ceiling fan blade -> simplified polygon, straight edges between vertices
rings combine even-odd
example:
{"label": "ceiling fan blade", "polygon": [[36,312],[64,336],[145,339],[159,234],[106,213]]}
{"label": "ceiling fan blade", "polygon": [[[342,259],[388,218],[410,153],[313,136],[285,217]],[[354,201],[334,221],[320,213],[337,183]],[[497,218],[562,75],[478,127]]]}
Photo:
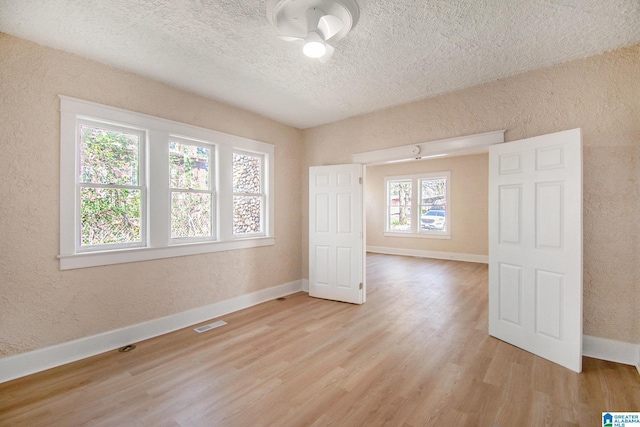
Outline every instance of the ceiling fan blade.
{"label": "ceiling fan blade", "polygon": [[326,54],[321,57],[317,59],[322,63],[327,63],[331,58],[335,50],[331,45],[327,44],[326,45],[326,50],[327,48]]}
{"label": "ceiling fan blade", "polygon": [[318,28],[326,41],[330,39],[339,32],[341,31],[344,26],[344,22],[336,16],[332,15],[323,15],[319,20],[318,24]]}
{"label": "ceiling fan blade", "polygon": [[290,42],[293,42],[304,41],[304,38],[293,36],[278,35],[277,37],[282,40]]}

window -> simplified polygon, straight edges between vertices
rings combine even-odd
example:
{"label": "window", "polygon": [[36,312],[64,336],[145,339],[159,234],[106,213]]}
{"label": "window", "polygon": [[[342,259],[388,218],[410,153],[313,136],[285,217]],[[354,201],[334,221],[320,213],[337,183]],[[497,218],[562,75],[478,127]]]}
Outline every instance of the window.
{"label": "window", "polygon": [[404,180],[394,180],[388,181],[388,214],[387,231],[398,231],[407,232],[412,230],[411,211],[412,180],[402,179]]}
{"label": "window", "polygon": [[424,174],[394,177],[386,177],[385,182],[387,199],[386,214],[386,224],[385,235],[416,237],[450,238],[450,211],[448,203],[449,193],[450,172]]}
{"label": "window", "polygon": [[420,192],[420,231],[431,231],[446,232],[448,227],[447,220],[447,185],[448,179],[445,177],[435,177],[433,178],[419,178]]}
{"label": "window", "polygon": [[171,220],[171,238],[179,241],[184,240],[206,239],[214,237],[213,226],[214,198],[210,168],[212,161],[211,155],[213,147],[205,144],[195,144],[174,138],[169,141],[169,161]]}
{"label": "window", "polygon": [[60,269],[70,269],[270,245],[274,245],[273,166],[274,149],[273,145],[133,112],[61,96],[60,241]]}
{"label": "window", "polygon": [[141,162],[145,138],[144,132],[121,128],[112,125],[102,124],[85,120],[78,123],[79,167],[79,174],[77,187],[80,212],[80,232],[79,251],[90,250],[98,248],[117,248],[142,246],[145,227],[142,200],[145,194],[143,161]]}
{"label": "window", "polygon": [[262,190],[263,188],[263,179],[262,175],[263,167],[263,156],[256,154],[237,152],[233,152],[233,232],[236,237],[240,237],[255,234],[261,234],[263,231],[262,220],[265,195]]}

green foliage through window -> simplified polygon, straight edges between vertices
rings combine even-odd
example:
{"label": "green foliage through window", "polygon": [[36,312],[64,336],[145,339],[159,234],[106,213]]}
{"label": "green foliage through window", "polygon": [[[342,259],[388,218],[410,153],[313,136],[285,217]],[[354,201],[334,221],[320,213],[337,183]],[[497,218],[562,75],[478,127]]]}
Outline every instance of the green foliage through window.
{"label": "green foliage through window", "polygon": [[142,192],[139,186],[139,166],[140,136],[94,126],[80,125],[81,149],[80,158],[81,246],[96,245],[141,242],[141,202]]}
{"label": "green foliage through window", "polygon": [[170,148],[169,152],[170,160],[170,186],[173,188],[187,189],[210,190],[209,179],[209,163],[210,149],[205,147],[175,142],[170,142]]}
{"label": "green foliage through window", "polygon": [[171,238],[203,237],[210,236],[212,232],[211,194],[205,193],[181,192],[172,192],[171,205]]}
{"label": "green foliage through window", "polygon": [[177,239],[181,238],[210,237],[212,233],[212,197],[210,179],[210,157],[211,149],[203,145],[188,144],[172,140],[169,145],[169,167],[171,194],[171,238]]}
{"label": "green foliage through window", "polygon": [[140,199],[141,192],[138,190],[83,187],[81,191],[81,213],[82,245],[91,245],[138,242],[141,238],[140,233]]}
{"label": "green foliage through window", "polygon": [[124,185],[138,185],[139,144],[140,146],[139,136],[135,134],[130,134],[89,126],[81,125],[80,129],[81,133],[81,182],[99,184]]}

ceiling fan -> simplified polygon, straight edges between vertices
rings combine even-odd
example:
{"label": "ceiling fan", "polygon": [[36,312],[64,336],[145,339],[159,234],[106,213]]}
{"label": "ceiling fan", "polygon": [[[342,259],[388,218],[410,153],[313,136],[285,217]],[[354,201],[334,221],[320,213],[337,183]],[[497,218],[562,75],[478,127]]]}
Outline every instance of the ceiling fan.
{"label": "ceiling fan", "polygon": [[267,5],[267,16],[270,22],[278,31],[280,39],[302,45],[302,50],[305,55],[325,63],[330,59],[334,52],[332,44],[346,36],[356,24],[359,18],[359,8],[355,0],[270,0]]}

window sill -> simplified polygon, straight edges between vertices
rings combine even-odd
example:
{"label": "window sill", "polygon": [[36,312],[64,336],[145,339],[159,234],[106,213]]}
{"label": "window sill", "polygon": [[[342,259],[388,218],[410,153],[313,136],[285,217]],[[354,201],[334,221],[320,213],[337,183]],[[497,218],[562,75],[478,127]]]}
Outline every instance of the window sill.
{"label": "window sill", "polygon": [[385,232],[382,234],[386,237],[397,237],[418,238],[441,239],[451,239],[451,233],[416,233],[394,232]]}
{"label": "window sill", "polygon": [[259,237],[220,242],[205,242],[182,244],[153,248],[149,247],[90,252],[66,255],[61,255],[57,257],[60,261],[60,270],[65,270],[142,261],[199,254],[267,246],[275,245],[275,237]]}

